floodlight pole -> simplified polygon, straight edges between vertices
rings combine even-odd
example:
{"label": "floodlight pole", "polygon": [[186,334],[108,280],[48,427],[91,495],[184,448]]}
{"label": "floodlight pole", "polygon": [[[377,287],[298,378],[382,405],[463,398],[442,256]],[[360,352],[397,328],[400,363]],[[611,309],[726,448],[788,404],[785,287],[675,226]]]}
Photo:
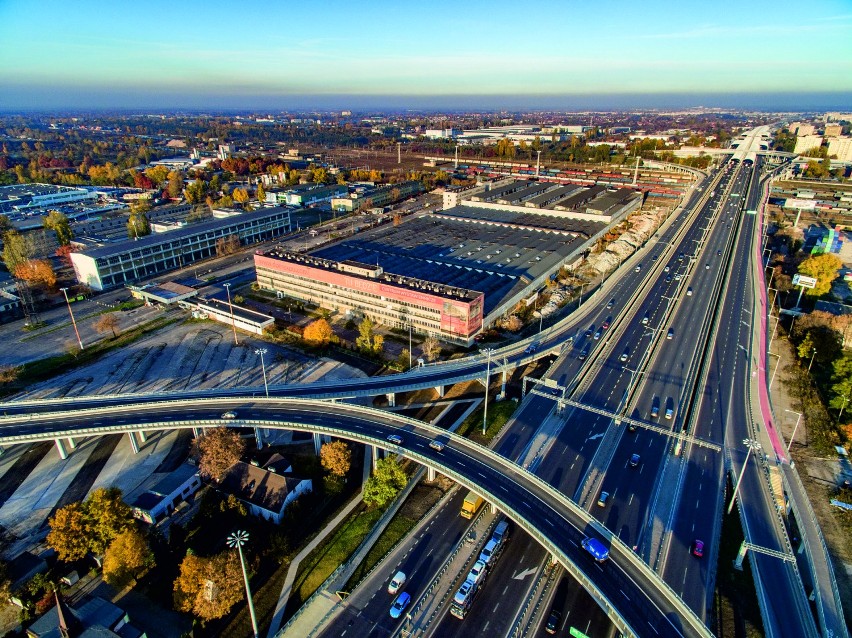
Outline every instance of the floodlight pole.
{"label": "floodlight pole", "polygon": [[62,288],[60,289],[63,293],[67,304],[68,309],[78,342],[81,352],[84,348],[73,313],[70,305],[70,301],[67,294],[67,288]]}
{"label": "floodlight pole", "polygon": [[231,547],[237,548],[241,564],[248,604],[253,630],[254,638],[258,638],[259,634],[256,616],[251,594],[244,558],[242,551],[242,545],[247,542],[249,537],[248,532],[242,531],[236,531],[227,538],[227,544]]}

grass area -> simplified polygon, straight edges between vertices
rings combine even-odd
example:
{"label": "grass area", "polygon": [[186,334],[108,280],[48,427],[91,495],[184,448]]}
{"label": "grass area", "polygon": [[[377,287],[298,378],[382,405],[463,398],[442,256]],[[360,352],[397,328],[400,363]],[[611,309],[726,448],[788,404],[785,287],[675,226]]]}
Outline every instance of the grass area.
{"label": "grass area", "polygon": [[418,520],[397,513],[390,522],[371,549],[357,568],[344,587],[344,591],[351,591],[373,568],[401,539],[405,537],[412,528],[417,524]]}
{"label": "grass area", "polygon": [[92,344],[81,351],[70,352],[26,363],[21,366],[17,379],[3,388],[2,393],[7,394],[29,386],[31,384],[48,379],[60,373],[91,363],[110,351],[129,345],[150,333],[182,320],[181,316],[170,318],[161,316],[151,321],[124,332],[115,337],[109,337]]}
{"label": "grass area", "polygon": [[459,427],[455,434],[469,438],[473,441],[487,446],[518,408],[518,403],[512,400],[507,400],[497,403],[490,403],[488,412],[486,434],[482,435],[483,406],[479,407],[471,413]]}
{"label": "grass area", "polygon": [[334,570],[347,560],[352,553],[360,544],[383,514],[383,509],[369,509],[361,506],[342,522],[328,540],[311,552],[301,564],[295,580],[289,604],[294,609],[298,608],[312,595]]}
{"label": "grass area", "polygon": [[718,638],[756,638],[764,636],[762,622],[753,578],[748,558],[744,559],[742,571],[736,570],[733,565],[744,537],[738,514],[735,510],[731,515],[724,515],[721,532],[716,590],[714,598],[714,616],[711,628]]}

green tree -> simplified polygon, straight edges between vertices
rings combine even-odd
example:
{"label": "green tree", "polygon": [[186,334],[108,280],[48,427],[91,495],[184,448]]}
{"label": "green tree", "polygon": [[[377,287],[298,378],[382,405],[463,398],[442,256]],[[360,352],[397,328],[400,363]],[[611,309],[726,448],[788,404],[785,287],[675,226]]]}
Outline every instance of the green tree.
{"label": "green tree", "polygon": [[364,502],[370,506],[383,507],[391,501],[406,485],[408,478],[398,461],[396,456],[391,456],[384,459],[378,459],[373,473],[365,483],[363,495]]}
{"label": "green tree", "polygon": [[189,204],[196,205],[203,202],[206,194],[206,185],[202,180],[196,179],[184,189],[184,196]]}
{"label": "green tree", "polygon": [[73,235],[68,218],[59,211],[53,210],[47,216],[42,219],[43,226],[49,230],[53,230],[56,235],[57,241],[60,246],[68,245],[73,237]]}
{"label": "green tree", "polygon": [[180,197],[184,187],[183,177],[179,171],[171,171],[168,175],[168,194],[170,198],[176,199]]}
{"label": "green tree", "polygon": [[848,352],[844,352],[841,357],[834,361],[833,366],[832,384],[830,390],[831,394],[831,398],[829,402],[830,407],[839,410],[848,410],[852,401],[852,355]]}
{"label": "green tree", "polygon": [[838,271],[842,265],[840,258],[836,255],[831,253],[826,253],[812,256],[806,259],[799,265],[798,272],[817,279],[817,285],[812,289],[806,289],[805,293],[810,296],[816,297],[820,297],[826,294],[830,291],[832,283],[837,276]]}
{"label": "green tree", "polygon": [[141,211],[139,212],[132,212],[128,219],[127,225],[128,237],[133,239],[145,236],[151,234],[151,227],[147,215]]}
{"label": "green tree", "polygon": [[4,214],[0,214],[0,236],[4,235],[7,232],[13,229],[12,223],[8,216]]}
{"label": "green tree", "polygon": [[131,527],[117,535],[106,550],[103,563],[103,577],[107,583],[120,589],[138,578],[141,574],[154,565],[154,556],[144,535],[136,527]]}
{"label": "green tree", "polygon": [[103,554],[111,542],[121,533],[131,528],[135,524],[130,507],[122,499],[122,491],[116,487],[96,489],[83,504],[85,509],[89,549],[96,554]]}
{"label": "green tree", "polygon": [[374,334],[374,323],[369,317],[365,317],[362,322],[358,325],[359,335],[356,339],[356,346],[365,352],[380,354],[383,348],[383,344],[384,340],[383,336]]}
{"label": "green tree", "polygon": [[29,237],[23,235],[15,230],[10,230],[3,235],[3,251],[2,256],[4,264],[10,273],[14,273],[17,268],[31,260],[35,253],[35,247]]}

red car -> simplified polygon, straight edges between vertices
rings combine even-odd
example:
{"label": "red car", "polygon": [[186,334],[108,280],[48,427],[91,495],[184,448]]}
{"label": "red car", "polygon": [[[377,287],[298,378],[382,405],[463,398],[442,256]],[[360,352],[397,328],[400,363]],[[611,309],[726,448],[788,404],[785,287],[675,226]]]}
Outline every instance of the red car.
{"label": "red car", "polygon": [[703,541],[696,539],[693,543],[692,550],[692,554],[697,557],[703,557],[704,551],[704,545]]}

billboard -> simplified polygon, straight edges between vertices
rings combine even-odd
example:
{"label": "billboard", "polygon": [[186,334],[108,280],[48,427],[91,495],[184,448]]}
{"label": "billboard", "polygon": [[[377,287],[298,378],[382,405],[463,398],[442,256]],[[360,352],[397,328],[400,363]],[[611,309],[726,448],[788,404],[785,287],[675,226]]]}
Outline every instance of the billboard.
{"label": "billboard", "polygon": [[804,288],[809,288],[811,289],[815,287],[817,283],[817,279],[812,277],[807,276],[798,274],[794,274],[792,281],[793,286],[800,286]]}

